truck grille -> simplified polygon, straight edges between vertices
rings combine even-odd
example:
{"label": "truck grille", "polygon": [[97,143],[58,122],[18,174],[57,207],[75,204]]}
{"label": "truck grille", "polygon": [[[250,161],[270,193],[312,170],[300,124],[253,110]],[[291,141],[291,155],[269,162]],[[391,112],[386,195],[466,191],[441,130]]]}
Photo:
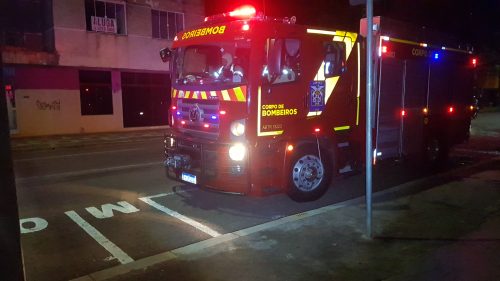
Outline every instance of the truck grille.
{"label": "truck grille", "polygon": [[179,99],[177,104],[178,120],[181,121],[181,120],[185,121],[185,125],[184,125],[178,129],[183,133],[195,137],[199,137],[207,139],[214,140],[219,137],[219,108],[220,104],[218,100],[203,100]]}

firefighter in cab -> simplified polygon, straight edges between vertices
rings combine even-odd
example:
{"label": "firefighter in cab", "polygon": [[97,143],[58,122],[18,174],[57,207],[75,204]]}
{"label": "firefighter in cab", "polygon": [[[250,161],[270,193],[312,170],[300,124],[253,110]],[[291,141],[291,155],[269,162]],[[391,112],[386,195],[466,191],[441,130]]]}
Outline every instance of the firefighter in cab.
{"label": "firefighter in cab", "polygon": [[221,56],[221,66],[218,70],[216,75],[223,80],[229,80],[233,82],[234,83],[238,83],[242,81],[243,73],[243,68],[240,66],[234,63],[234,60],[232,54],[228,52],[224,52]]}

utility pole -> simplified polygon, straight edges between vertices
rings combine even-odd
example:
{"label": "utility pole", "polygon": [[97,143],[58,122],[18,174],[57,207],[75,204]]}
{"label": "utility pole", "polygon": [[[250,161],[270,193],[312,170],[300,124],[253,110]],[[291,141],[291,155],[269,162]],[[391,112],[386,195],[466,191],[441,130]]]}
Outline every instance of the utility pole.
{"label": "utility pole", "polygon": [[7,281],[17,281],[24,280],[24,275],[22,258],[20,240],[20,232],[18,208],[15,182],[10,147],[10,133],[7,109],[5,87],[3,76],[3,63],[2,52],[0,48],[0,252],[0,279]]}
{"label": "utility pole", "polygon": [[372,239],[372,164],[373,158],[372,153],[372,98],[373,60],[373,0],[366,0],[367,24],[367,52],[366,59],[367,63],[366,72],[366,112],[366,219],[367,237]]}
{"label": "utility pole", "polygon": [[366,138],[365,142],[366,144],[365,148],[366,152],[365,164],[366,170],[366,179],[365,183],[366,191],[366,235],[370,240],[373,236],[372,231],[372,163],[373,159],[372,132],[372,96],[373,74],[373,0],[349,0],[351,6],[366,4],[367,29],[366,68]]}

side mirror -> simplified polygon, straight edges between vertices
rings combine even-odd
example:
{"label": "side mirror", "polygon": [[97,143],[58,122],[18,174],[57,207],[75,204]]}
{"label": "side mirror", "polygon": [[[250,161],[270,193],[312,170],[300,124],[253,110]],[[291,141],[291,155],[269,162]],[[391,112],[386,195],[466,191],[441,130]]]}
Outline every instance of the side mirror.
{"label": "side mirror", "polygon": [[163,62],[169,62],[172,56],[172,52],[169,48],[165,48],[160,50],[160,56]]}

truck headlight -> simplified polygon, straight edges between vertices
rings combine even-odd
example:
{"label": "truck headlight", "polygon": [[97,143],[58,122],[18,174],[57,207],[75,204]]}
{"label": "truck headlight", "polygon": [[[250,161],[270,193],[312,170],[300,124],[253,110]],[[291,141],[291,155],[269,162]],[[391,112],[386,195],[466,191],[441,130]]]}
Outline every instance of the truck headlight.
{"label": "truck headlight", "polygon": [[231,133],[235,136],[238,137],[243,136],[245,132],[245,120],[243,119],[239,120],[237,120],[232,122],[230,126]]}
{"label": "truck headlight", "polygon": [[247,150],[245,146],[244,145],[240,143],[235,143],[237,144],[233,144],[229,149],[229,154],[230,158],[234,161],[241,161],[245,158]]}

